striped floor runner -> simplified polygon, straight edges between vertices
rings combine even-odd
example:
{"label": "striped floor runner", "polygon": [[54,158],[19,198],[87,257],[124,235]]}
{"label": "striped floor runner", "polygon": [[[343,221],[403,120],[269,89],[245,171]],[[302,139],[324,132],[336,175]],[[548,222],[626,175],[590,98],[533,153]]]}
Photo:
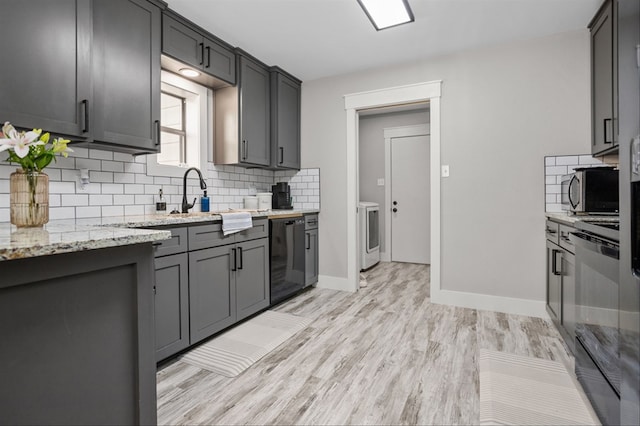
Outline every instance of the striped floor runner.
{"label": "striped floor runner", "polygon": [[227,377],[235,377],[295,334],[309,325],[312,320],[289,314],[272,311],[267,311],[202,344],[183,355],[181,359],[185,362]]}
{"label": "striped floor runner", "polygon": [[567,371],[564,365],[558,362],[481,349],[479,361],[480,389],[480,425],[598,425],[599,423],[584,395],[578,389],[575,382]]}

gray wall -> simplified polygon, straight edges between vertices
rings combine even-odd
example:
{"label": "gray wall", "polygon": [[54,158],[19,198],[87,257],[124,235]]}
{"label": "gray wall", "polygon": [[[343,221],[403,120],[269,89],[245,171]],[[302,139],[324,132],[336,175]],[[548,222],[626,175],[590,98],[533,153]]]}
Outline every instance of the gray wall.
{"label": "gray wall", "polygon": [[[415,111],[391,112],[384,114],[379,114],[360,117],[359,124],[359,182],[360,200],[380,203],[380,252],[386,252],[385,239],[385,217],[388,209],[385,203],[385,186],[381,186],[377,186],[377,179],[385,176],[384,128],[424,124],[429,122],[428,108]],[[391,184],[385,180],[385,185]]]}
{"label": "gray wall", "polygon": [[304,167],[320,167],[323,171],[321,178],[320,274],[343,278],[347,277],[347,218],[346,173],[346,116],[344,106],[344,95],[353,93],[442,79],[441,116],[441,164],[450,164],[451,176],[442,181],[442,242],[441,246],[442,270],[441,285],[442,289],[544,301],[544,156],[588,152],[590,143],[589,35],[586,29],[552,36],[459,53],[419,62],[305,82],[302,93],[302,162]]}

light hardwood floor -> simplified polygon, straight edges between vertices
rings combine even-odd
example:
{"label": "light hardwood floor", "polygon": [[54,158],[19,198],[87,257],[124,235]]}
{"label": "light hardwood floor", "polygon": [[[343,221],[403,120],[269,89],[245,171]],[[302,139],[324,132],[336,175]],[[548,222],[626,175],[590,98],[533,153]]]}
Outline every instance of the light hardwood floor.
{"label": "light hardwood floor", "polygon": [[395,263],[382,263],[366,273],[368,286],[355,294],[323,289],[313,289],[280,306],[276,310],[314,319],[312,324],[266,356],[236,378],[227,378],[175,360],[161,367],[157,375],[158,391],[158,422],[162,424],[478,424],[479,418],[478,354],[483,348],[548,359],[570,362],[561,338],[551,323],[541,319],[431,304],[429,298],[429,266]]}

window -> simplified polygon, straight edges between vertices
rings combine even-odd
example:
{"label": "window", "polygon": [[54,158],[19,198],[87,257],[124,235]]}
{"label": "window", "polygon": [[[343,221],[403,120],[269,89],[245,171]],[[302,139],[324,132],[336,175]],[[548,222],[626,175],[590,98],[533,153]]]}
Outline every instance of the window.
{"label": "window", "polygon": [[186,128],[185,124],[186,118],[186,99],[164,91],[161,94],[161,151],[157,158],[157,162],[160,164],[179,166],[187,163]]}
{"label": "window", "polygon": [[210,147],[208,141],[212,141],[211,119],[213,108],[213,95],[211,90],[187,79],[163,70],[162,72],[161,97],[161,153],[147,156],[147,171],[148,175],[182,177],[186,168],[195,167],[206,170]]}

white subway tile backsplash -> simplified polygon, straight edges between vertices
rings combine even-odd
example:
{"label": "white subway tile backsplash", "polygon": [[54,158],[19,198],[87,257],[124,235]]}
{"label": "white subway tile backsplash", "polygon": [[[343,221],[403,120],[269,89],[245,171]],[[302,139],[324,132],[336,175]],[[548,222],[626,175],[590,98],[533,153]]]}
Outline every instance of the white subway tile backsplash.
{"label": "white subway tile backsplash", "polygon": [[89,158],[92,158],[102,160],[113,160],[113,153],[109,151],[105,151],[101,150],[100,150],[93,149],[89,150]]}
{"label": "white subway tile backsplash", "polygon": [[578,162],[579,156],[559,156],[561,157],[556,157],[555,165],[557,166],[577,164]]}
{"label": "white subway tile backsplash", "polygon": [[93,194],[89,196],[89,204],[92,205],[100,205],[98,206],[107,205],[112,205],[113,203],[113,195],[93,195]]}
{"label": "white subway tile backsplash", "polygon": [[93,171],[92,169],[89,174],[89,178],[91,182],[108,183],[113,183],[114,181],[114,177],[112,172]]}
{"label": "white subway tile backsplash", "polygon": [[103,206],[101,210],[102,210],[102,216],[120,216],[124,215],[124,206],[117,206],[113,205],[115,206]]}
{"label": "white subway tile backsplash", "polygon": [[84,207],[76,207],[75,212],[76,219],[77,218],[83,218],[100,217],[101,213],[101,207],[97,206],[88,206]]}
{"label": "white subway tile backsplash", "polygon": [[50,180],[50,184],[49,187],[50,193],[56,194],[67,193],[75,193],[76,191],[75,182],[58,182]]}
{"label": "white subway tile backsplash", "polygon": [[87,194],[63,194],[61,197],[61,202],[63,206],[88,206],[89,203]]}
{"label": "white subway tile backsplash", "polygon": [[[118,216],[124,214],[134,214],[155,213],[155,200],[161,187],[168,204],[168,210],[181,208],[183,178],[164,176],[147,176],[146,171],[146,157],[77,147],[68,159],[60,157],[45,170],[50,180],[50,219],[86,218],[98,216]],[[288,170],[276,171],[257,169],[247,169],[236,166],[217,166],[209,162],[203,174],[208,184],[207,192],[211,198],[211,210],[218,211],[234,208],[243,208],[243,197],[258,192],[270,192],[274,183],[284,181],[290,183],[294,197],[294,208],[320,208],[320,186],[319,169]],[[17,165],[0,163],[0,221],[9,221],[9,175],[16,171]],[[193,211],[200,211],[199,199],[204,194],[195,175],[190,175],[187,184],[187,198],[197,198]],[[80,169],[88,169],[90,183],[82,186],[79,177]],[[0,161],[6,159],[6,155],[0,154]]]}
{"label": "white subway tile backsplash", "polygon": [[547,166],[549,167],[545,167],[545,171],[546,175],[560,175],[567,174],[568,170],[566,166]]}
{"label": "white subway tile backsplash", "polygon": [[108,184],[104,183],[106,184],[102,184],[102,193],[105,194],[123,194],[124,192],[124,185],[122,184]]}

